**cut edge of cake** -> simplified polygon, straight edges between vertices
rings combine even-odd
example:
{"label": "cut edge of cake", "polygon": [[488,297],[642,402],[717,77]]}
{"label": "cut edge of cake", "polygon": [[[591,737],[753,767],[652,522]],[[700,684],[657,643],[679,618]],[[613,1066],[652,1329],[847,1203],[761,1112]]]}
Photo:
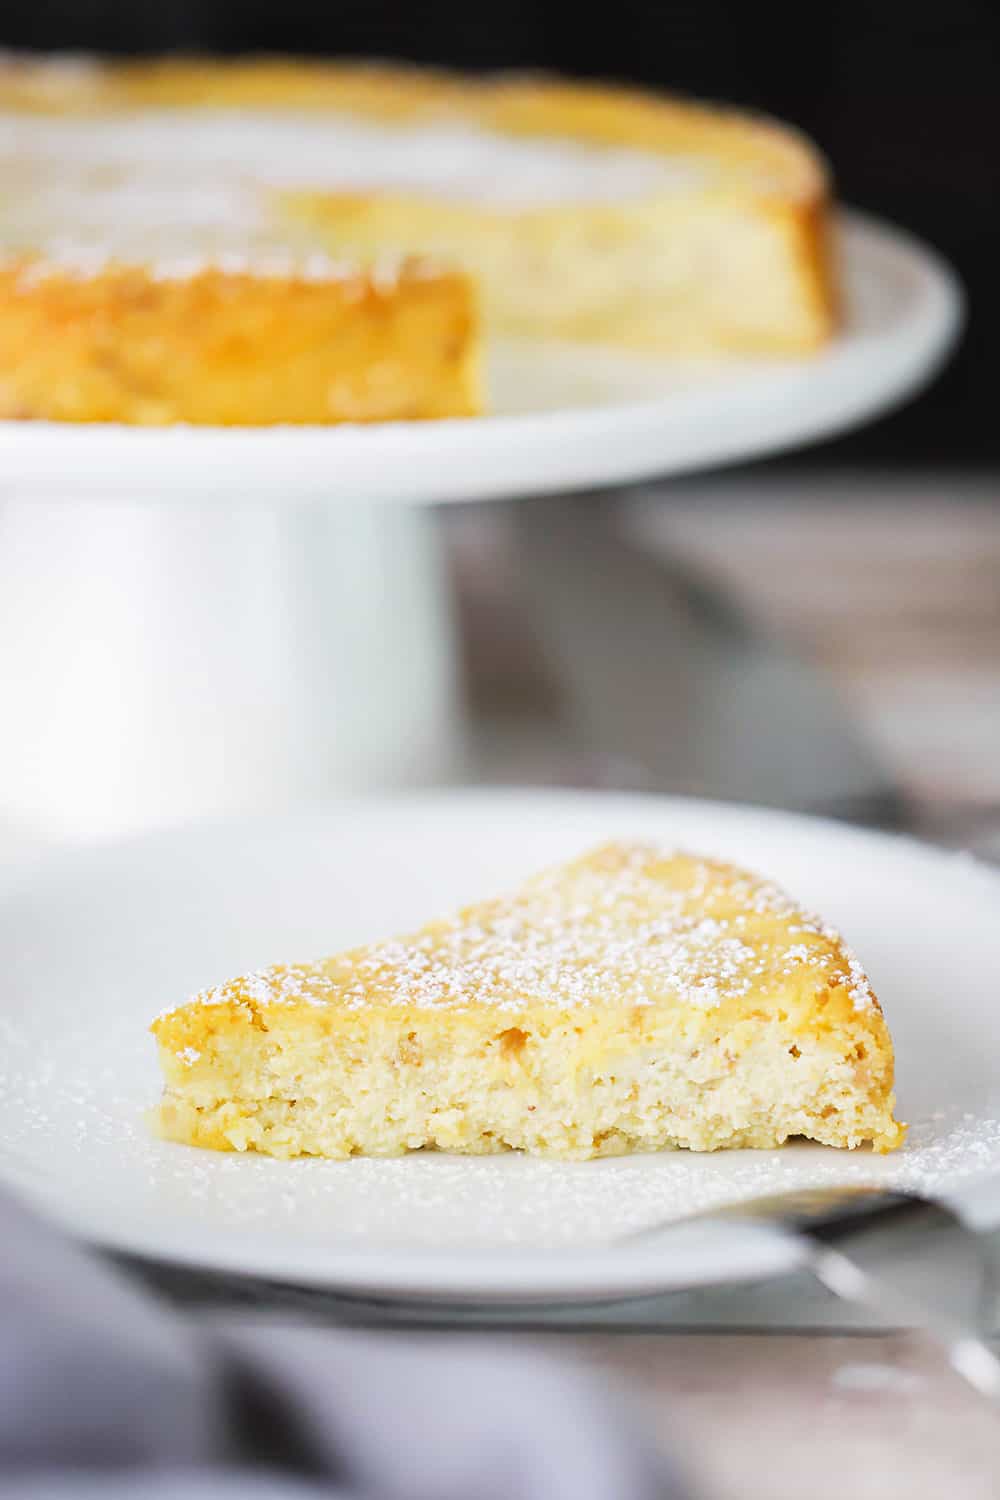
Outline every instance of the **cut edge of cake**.
{"label": "cut edge of cake", "polygon": [[472,280],[462,272],[419,257],[384,259],[371,264],[323,255],[198,253],[155,261],[120,258],[85,243],[50,253],[12,253],[0,259],[0,419],[163,426],[177,424],[224,426],[318,425],[475,416],[482,407],[478,295]]}

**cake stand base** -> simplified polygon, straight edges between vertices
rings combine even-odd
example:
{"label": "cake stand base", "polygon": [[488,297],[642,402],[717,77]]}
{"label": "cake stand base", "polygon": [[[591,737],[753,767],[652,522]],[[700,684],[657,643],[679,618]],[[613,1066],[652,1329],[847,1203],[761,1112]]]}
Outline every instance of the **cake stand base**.
{"label": "cake stand base", "polygon": [[4,682],[6,732],[0,741],[0,816],[61,837],[92,837],[242,810],[280,807],[340,792],[419,782],[448,769],[455,733],[453,638],[434,517],[420,508],[266,505],[81,499],[14,497],[0,506],[0,678]]}

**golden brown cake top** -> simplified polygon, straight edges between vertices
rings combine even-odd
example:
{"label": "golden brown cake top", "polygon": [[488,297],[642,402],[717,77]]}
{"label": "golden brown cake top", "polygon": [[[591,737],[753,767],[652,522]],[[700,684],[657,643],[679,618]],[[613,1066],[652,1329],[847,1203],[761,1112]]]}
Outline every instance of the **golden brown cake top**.
{"label": "golden brown cake top", "polygon": [[255,1012],[276,1005],[305,1005],[351,1012],[379,1009],[458,1011],[481,1007],[513,1012],[537,1006],[567,1010],[596,1006],[626,1009],[661,1004],[684,1006],[703,1012],[717,1008],[809,1007],[819,990],[826,990],[831,1012],[878,1010],[878,1005],[861,966],[836,932],[798,907],[780,888],[731,866],[689,854],[662,852],[643,844],[615,843],[531,880],[511,897],[477,904],[406,937],[375,943],[320,962],[278,966],[202,992],[192,1003],[202,1006],[247,1006]]}

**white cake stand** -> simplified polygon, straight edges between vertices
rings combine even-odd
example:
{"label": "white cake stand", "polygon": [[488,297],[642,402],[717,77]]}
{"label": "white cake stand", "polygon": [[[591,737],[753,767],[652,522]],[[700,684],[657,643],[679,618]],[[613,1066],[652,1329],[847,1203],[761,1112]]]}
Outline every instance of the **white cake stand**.
{"label": "white cake stand", "polygon": [[430,503],[533,495],[636,481],[772,452],[841,431],[901,400],[930,375],[952,345],[962,316],[955,278],[935,256],[895,230],[849,215],[840,233],[848,293],[848,327],[822,354],[808,359],[691,363],[526,344],[499,346],[491,353],[493,416],[472,420],[327,429],[141,429],[0,423],[0,666],[7,731],[0,741],[0,816],[62,837],[102,835],[233,810],[287,806],[326,794],[447,777],[456,743],[452,631]]}

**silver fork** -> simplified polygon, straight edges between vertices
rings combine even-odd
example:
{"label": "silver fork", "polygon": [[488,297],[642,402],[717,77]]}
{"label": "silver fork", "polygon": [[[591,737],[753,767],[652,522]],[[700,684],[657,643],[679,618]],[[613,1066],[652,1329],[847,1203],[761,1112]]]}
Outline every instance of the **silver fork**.
{"label": "silver fork", "polygon": [[[768,1224],[805,1242],[807,1266],[825,1287],[842,1299],[868,1307],[894,1325],[916,1326],[942,1346],[956,1372],[983,1396],[1000,1401],[1000,1361],[982,1337],[986,1311],[993,1288],[993,1269],[979,1237],[949,1207],[916,1195],[866,1187],[835,1187],[782,1193],[718,1207],[687,1218],[683,1222],[740,1219]],[[629,1236],[630,1241],[665,1231],[662,1222]]]}

